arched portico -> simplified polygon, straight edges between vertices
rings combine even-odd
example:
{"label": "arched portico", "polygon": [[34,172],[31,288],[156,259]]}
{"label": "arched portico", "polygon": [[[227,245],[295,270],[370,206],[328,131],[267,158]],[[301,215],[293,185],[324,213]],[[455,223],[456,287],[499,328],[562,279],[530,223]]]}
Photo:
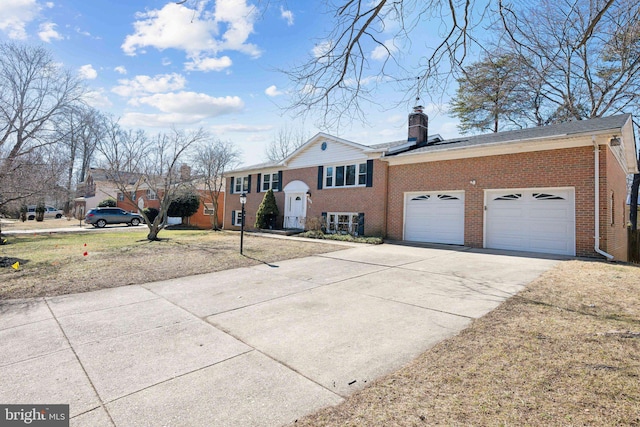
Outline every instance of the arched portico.
{"label": "arched portico", "polygon": [[285,196],[285,207],[283,228],[288,229],[304,229],[307,210],[307,194],[309,190],[309,186],[302,181],[296,180],[287,184],[283,189]]}

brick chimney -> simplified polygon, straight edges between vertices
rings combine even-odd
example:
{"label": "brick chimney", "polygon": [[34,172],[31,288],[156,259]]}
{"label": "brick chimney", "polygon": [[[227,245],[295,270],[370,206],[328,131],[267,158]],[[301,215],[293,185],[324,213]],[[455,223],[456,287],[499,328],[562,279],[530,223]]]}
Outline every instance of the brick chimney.
{"label": "brick chimney", "polygon": [[191,178],[191,168],[187,164],[183,163],[180,168],[180,177],[181,181],[189,181]]}
{"label": "brick chimney", "polygon": [[423,113],[423,106],[419,105],[414,107],[414,111],[409,115],[408,122],[408,141],[413,142],[415,146],[427,143],[428,136],[428,116]]}

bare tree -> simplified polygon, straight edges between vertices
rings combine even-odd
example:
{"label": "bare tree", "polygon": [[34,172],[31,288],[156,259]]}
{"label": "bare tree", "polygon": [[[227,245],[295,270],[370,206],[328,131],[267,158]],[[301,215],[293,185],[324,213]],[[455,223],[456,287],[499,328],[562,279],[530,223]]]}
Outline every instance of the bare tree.
{"label": "bare tree", "polygon": [[192,163],[194,167],[196,176],[203,181],[206,193],[202,200],[203,204],[207,200],[211,200],[213,213],[211,216],[211,225],[213,230],[219,230],[218,217],[218,200],[224,188],[224,180],[226,171],[235,167],[239,164],[241,153],[239,149],[234,146],[232,142],[217,140],[208,140],[201,143],[192,158]]}
{"label": "bare tree", "polygon": [[265,155],[269,161],[277,162],[283,160],[306,142],[310,136],[301,128],[296,128],[294,129],[286,126],[279,129],[277,133],[265,149]]}
{"label": "bare tree", "polygon": [[[68,108],[79,102],[82,92],[79,81],[67,71],[60,68],[53,59],[49,52],[43,48],[10,43],[0,43],[0,186],[2,193],[0,197],[0,208],[8,202],[27,198],[45,190],[53,183],[57,182],[59,175],[48,175],[49,172],[59,173],[55,151],[48,148],[60,141],[54,131],[54,121]],[[31,174],[38,179],[26,181],[22,179]],[[52,168],[46,167],[50,164],[57,166]]]}
{"label": "bare tree", "polygon": [[[502,0],[373,0],[326,1],[326,11],[332,18],[332,29],[324,35],[311,56],[303,63],[283,71],[295,86],[291,109],[301,113],[319,109],[322,123],[331,126],[339,125],[341,119],[350,120],[354,118],[366,119],[362,109],[362,102],[375,102],[375,90],[378,84],[394,84],[407,102],[420,88],[429,87],[429,94],[444,93],[448,85],[468,58],[475,58],[471,54],[484,50],[486,43],[486,29],[494,26],[500,18],[513,12],[516,18],[523,18],[522,11],[511,9],[511,4]],[[592,2],[566,1],[569,5],[585,3],[593,4],[593,12],[586,17],[574,46],[578,48],[596,35],[598,28],[615,2],[601,0]],[[442,39],[433,44],[419,45],[425,22],[438,29]],[[408,58],[402,55],[407,51],[421,52]],[[388,106],[390,101],[386,98],[384,104]]]}
{"label": "bare tree", "polygon": [[143,131],[125,131],[115,122],[111,122],[106,131],[106,136],[98,143],[97,148],[102,157],[102,165],[109,179],[132,205],[136,205],[135,196],[139,190],[148,190],[157,195],[160,205],[158,214],[152,222],[142,209],[138,209],[149,229],[147,239],[151,241],[158,240],[158,234],[167,224],[167,212],[178,191],[186,184],[181,178],[179,169],[192,146],[206,139],[208,135],[201,129],[189,132],[173,129],[169,132],[159,134],[150,139]]}
{"label": "bare tree", "polygon": [[520,62],[537,81],[542,83],[542,102],[545,107],[546,123],[597,117],[624,112],[638,112],[640,101],[640,4],[634,1],[622,0],[616,2],[602,1],[588,2],[541,1],[533,6],[501,8],[502,26],[502,45],[520,58]]}
{"label": "bare tree", "polygon": [[71,209],[75,179],[78,183],[84,181],[84,175],[93,158],[97,142],[102,138],[105,131],[105,119],[102,114],[93,108],[79,104],[65,109],[65,113],[56,121],[56,130],[57,138],[65,148],[68,161],[68,166],[65,187],[67,191],[67,197],[63,211],[68,213]]}

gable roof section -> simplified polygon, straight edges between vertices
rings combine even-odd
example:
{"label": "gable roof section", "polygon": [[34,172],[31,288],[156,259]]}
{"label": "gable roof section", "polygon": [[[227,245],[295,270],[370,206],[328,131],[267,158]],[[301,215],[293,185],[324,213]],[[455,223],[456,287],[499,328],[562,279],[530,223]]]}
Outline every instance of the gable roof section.
{"label": "gable roof section", "polygon": [[[443,160],[451,158],[476,157],[522,151],[533,151],[581,146],[591,143],[591,135],[601,135],[606,141],[614,135],[620,136],[625,135],[624,148],[625,165],[632,174],[638,168],[635,164],[636,143],[633,135],[631,114],[622,114],[614,116],[562,123],[553,125],[471,136],[461,137],[440,141],[411,150],[395,154],[389,154],[384,158],[392,164],[399,164]],[[583,141],[566,142],[570,139],[582,137]]]}
{"label": "gable roof section", "polygon": [[[386,144],[380,144],[377,146],[367,146],[321,132],[311,138],[283,160],[278,162],[268,162],[246,166],[226,172],[225,175],[229,176],[230,174],[258,172],[268,169],[276,169],[280,168],[291,169],[328,164],[335,162],[340,162],[345,155],[347,159],[355,157],[364,158],[377,154],[380,156],[386,151],[389,145],[396,145],[407,142],[402,141]],[[323,142],[328,142],[330,147],[327,151],[318,149],[318,153],[310,153],[316,147],[320,147]],[[334,147],[340,147],[340,150],[333,150]]]}

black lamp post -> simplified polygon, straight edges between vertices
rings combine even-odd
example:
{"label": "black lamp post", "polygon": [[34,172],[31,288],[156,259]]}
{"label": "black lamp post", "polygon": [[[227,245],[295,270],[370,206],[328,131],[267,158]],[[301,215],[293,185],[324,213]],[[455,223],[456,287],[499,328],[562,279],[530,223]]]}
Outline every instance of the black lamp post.
{"label": "black lamp post", "polygon": [[245,206],[247,198],[245,193],[240,194],[241,212],[241,230],[240,251],[241,256],[243,253],[243,235],[244,231],[245,215]]}

